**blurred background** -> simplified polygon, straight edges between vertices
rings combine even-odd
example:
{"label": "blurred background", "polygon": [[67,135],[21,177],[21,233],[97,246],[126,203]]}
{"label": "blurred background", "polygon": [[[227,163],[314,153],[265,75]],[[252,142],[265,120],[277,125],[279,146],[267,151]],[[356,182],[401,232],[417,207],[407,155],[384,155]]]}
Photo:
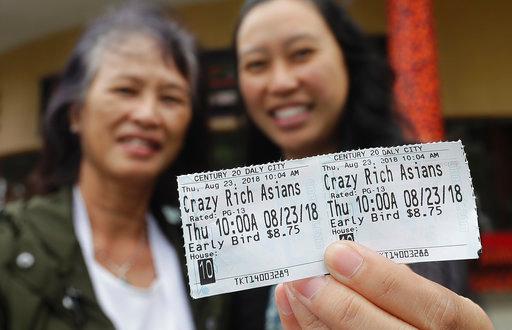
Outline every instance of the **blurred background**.
{"label": "blurred background", "polygon": [[[465,145],[476,194],[484,251],[479,261],[471,262],[471,286],[479,302],[490,315],[498,329],[508,329],[512,323],[512,150],[512,26],[509,15],[512,11],[512,1],[506,0],[387,0],[340,0],[379,48],[396,63],[417,63],[426,59],[411,59],[400,46],[421,47],[423,41],[431,53],[426,60],[432,65],[428,78],[434,85],[433,104],[410,116],[421,123],[426,118],[434,118],[434,126],[416,127],[425,133],[424,141],[439,139],[453,140],[461,139]],[[107,8],[121,2],[98,0],[0,0],[0,209],[8,201],[23,197],[26,193],[24,181],[37,160],[40,145],[39,126],[49,96],[67,57],[84,25]],[[201,45],[202,77],[201,109],[207,118],[211,143],[208,158],[212,168],[246,165],[249,153],[264,152],[260,150],[247,150],[246,117],[237,95],[230,46],[235,23],[242,0],[157,0],[153,2],[171,6],[181,19],[196,35]],[[403,41],[404,32],[419,28],[427,34],[413,33],[415,40]],[[407,66],[402,73],[415,74],[418,70]],[[409,112],[406,105],[401,111]],[[401,20],[409,18],[408,23]]]}

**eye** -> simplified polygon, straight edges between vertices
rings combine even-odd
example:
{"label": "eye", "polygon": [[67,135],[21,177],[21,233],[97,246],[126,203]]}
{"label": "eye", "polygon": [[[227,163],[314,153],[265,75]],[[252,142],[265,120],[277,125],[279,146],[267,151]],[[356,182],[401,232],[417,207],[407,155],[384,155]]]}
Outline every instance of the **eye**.
{"label": "eye", "polygon": [[164,94],[163,95],[162,93],[159,97],[160,102],[166,106],[168,107],[181,106],[188,104],[188,97],[185,95]]}
{"label": "eye", "polygon": [[135,88],[130,86],[119,86],[112,88],[112,92],[118,95],[123,96],[136,96],[138,92],[139,91]]}
{"label": "eye", "polygon": [[175,104],[180,105],[185,103],[186,101],[183,97],[172,95],[161,95],[160,97],[160,101],[165,104],[169,105],[173,105]]}
{"label": "eye", "polygon": [[313,55],[314,51],[314,49],[313,48],[305,47],[296,50],[292,52],[291,57],[292,60],[296,62],[302,62],[306,61]]}
{"label": "eye", "polygon": [[244,70],[249,72],[254,73],[262,72],[268,65],[268,61],[264,60],[250,60],[252,61],[247,61],[244,65]]}

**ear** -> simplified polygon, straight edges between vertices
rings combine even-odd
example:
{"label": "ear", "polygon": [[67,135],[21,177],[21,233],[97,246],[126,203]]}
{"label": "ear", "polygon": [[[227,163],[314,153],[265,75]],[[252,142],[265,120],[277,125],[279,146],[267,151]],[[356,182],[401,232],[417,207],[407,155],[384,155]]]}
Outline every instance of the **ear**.
{"label": "ear", "polygon": [[77,135],[80,134],[81,120],[81,118],[80,113],[81,113],[80,109],[78,105],[72,105],[70,108],[68,113],[69,127],[70,132]]}

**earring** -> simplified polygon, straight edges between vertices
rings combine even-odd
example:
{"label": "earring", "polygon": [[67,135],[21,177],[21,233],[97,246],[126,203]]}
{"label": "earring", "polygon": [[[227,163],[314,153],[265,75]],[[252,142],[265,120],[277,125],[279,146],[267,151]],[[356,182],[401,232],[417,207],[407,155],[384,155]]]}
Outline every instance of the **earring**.
{"label": "earring", "polygon": [[79,126],[75,124],[71,124],[70,127],[70,132],[74,134],[78,134],[79,130],[78,127]]}

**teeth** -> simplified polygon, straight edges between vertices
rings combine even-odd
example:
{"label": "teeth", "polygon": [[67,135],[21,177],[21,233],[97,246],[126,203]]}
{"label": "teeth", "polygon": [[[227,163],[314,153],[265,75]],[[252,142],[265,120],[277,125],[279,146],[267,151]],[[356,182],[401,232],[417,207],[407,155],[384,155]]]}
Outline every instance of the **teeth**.
{"label": "teeth", "polygon": [[298,106],[294,107],[290,107],[277,110],[274,114],[277,119],[286,119],[303,113],[307,111],[306,107],[302,106]]}
{"label": "teeth", "polygon": [[151,143],[145,140],[138,138],[131,138],[127,140],[126,139],[125,143],[135,146],[147,147],[150,148],[152,147]]}

